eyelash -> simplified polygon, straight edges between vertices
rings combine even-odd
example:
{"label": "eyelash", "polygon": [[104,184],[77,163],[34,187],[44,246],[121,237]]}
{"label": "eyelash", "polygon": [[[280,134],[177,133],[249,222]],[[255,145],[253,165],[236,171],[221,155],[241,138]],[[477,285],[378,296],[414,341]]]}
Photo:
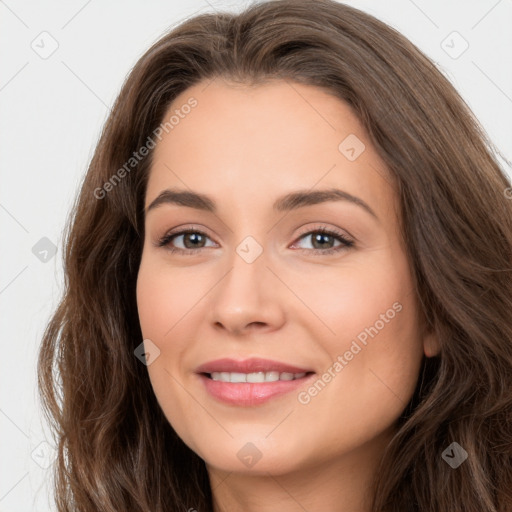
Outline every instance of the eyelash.
{"label": "eyelash", "polygon": [[[296,249],[301,252],[306,252],[315,255],[327,255],[334,254],[353,247],[354,242],[346,237],[344,234],[334,229],[328,229],[324,227],[319,227],[301,234],[297,239],[297,241],[306,236],[319,233],[334,237],[343,244],[340,246],[324,250],[322,249]],[[195,249],[184,249],[168,246],[172,239],[178,236],[189,234],[199,234],[209,239],[208,235],[200,230],[194,229],[186,229],[181,231],[168,233],[158,240],[157,247],[163,247],[171,253],[182,254],[186,254],[190,255],[190,252],[197,253],[208,247],[202,247]]]}

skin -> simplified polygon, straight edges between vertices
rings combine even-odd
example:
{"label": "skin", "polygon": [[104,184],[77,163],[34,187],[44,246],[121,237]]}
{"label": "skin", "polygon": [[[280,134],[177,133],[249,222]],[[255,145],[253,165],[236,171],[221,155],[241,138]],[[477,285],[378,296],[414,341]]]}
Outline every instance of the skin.
{"label": "skin", "polygon": [[[205,461],[212,486],[215,511],[274,511],[278,503],[280,511],[367,511],[370,483],[382,453],[396,430],[396,422],[414,392],[422,359],[439,353],[438,341],[420,330],[417,302],[408,262],[398,228],[398,202],[391,178],[350,106],[319,88],[281,81],[250,87],[219,80],[193,85],[174,100],[165,119],[193,96],[199,104],[156,144],[145,199],[146,208],[165,188],[177,188],[205,193],[217,203],[217,214],[175,204],[163,204],[146,213],[144,247],[137,282],[137,301],[142,332],[161,352],[147,368],[156,397],[167,419],[184,442]],[[305,405],[294,391],[256,406],[242,407],[220,403],[207,393],[195,371],[200,364],[223,357],[239,359],[262,357],[313,369],[319,378],[350,348],[352,341],[398,301],[402,308],[350,361]],[[365,200],[379,219],[350,201],[331,201],[285,212],[274,212],[271,205],[278,196],[301,189],[316,190],[334,187]],[[189,250],[189,254],[174,254],[154,244],[172,228],[192,228],[205,232],[208,237],[195,246],[189,235],[178,236],[168,245]],[[355,243],[335,254],[322,254],[327,249],[342,246],[336,237],[315,245],[311,232],[320,227],[339,230]],[[254,238],[264,251],[253,263],[247,263],[235,250],[248,235]],[[352,162],[337,147],[350,134],[355,134],[366,149]],[[236,455],[250,441],[261,453],[260,461],[248,468]]]}

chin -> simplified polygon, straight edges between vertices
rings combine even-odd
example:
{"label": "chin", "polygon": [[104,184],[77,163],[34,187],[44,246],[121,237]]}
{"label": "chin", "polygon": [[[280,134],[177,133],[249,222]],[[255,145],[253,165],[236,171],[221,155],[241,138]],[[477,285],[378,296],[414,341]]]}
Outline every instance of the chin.
{"label": "chin", "polygon": [[233,439],[229,438],[222,443],[217,440],[213,440],[195,452],[204,460],[207,465],[220,470],[230,472],[245,473],[255,475],[274,475],[285,474],[296,470],[306,462],[303,458],[305,454],[299,447],[300,443],[290,437],[287,445],[264,437],[268,434],[247,435]]}

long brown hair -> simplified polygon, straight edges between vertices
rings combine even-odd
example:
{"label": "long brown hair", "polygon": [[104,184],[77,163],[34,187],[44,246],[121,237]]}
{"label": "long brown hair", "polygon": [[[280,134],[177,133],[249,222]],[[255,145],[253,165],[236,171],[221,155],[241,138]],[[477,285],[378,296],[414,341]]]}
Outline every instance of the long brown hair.
{"label": "long brown hair", "polygon": [[[243,13],[203,14],[184,21],[159,40],[141,57],[124,83],[103,130],[65,232],[65,294],[45,331],[38,359],[38,382],[44,409],[58,445],[54,492],[59,512],[138,511],[166,512],[184,510],[213,511],[212,495],[204,462],[181,441],[166,419],[155,398],[146,368],[133,353],[142,340],[134,291],[144,236],[144,194],[153,152],[128,169],[125,164],[158,128],[173,98],[195,83],[219,77],[247,85],[278,79],[321,87],[349,104],[365,126],[371,141],[395,180],[401,206],[401,227],[416,288],[425,330],[434,331],[442,347],[439,356],[424,359],[414,396],[401,415],[398,432],[387,447],[375,476],[373,511],[410,512],[503,512],[512,510],[512,207],[510,181],[497,161],[497,151],[463,100],[435,65],[401,34],[368,14],[331,0],[275,0],[249,6]],[[456,470],[443,460],[443,453],[455,441],[469,454]]]}

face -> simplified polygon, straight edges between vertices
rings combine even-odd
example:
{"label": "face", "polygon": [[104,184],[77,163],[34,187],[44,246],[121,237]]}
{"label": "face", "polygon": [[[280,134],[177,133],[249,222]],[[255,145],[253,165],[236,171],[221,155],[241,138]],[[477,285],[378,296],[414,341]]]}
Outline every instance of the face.
{"label": "face", "polygon": [[418,323],[418,309],[409,266],[399,232],[397,197],[388,173],[358,119],[348,105],[319,88],[280,81],[254,87],[234,86],[219,79],[194,85],[176,98],[166,116],[167,121],[177,110],[181,113],[157,143],[147,185],[144,247],[137,282],[137,302],[145,349],[150,357],[147,367],[156,398],[177,435],[212,468],[240,472],[283,474],[342,458],[376,444],[391,432],[415,389],[422,359],[439,351],[432,339],[422,336]]}

